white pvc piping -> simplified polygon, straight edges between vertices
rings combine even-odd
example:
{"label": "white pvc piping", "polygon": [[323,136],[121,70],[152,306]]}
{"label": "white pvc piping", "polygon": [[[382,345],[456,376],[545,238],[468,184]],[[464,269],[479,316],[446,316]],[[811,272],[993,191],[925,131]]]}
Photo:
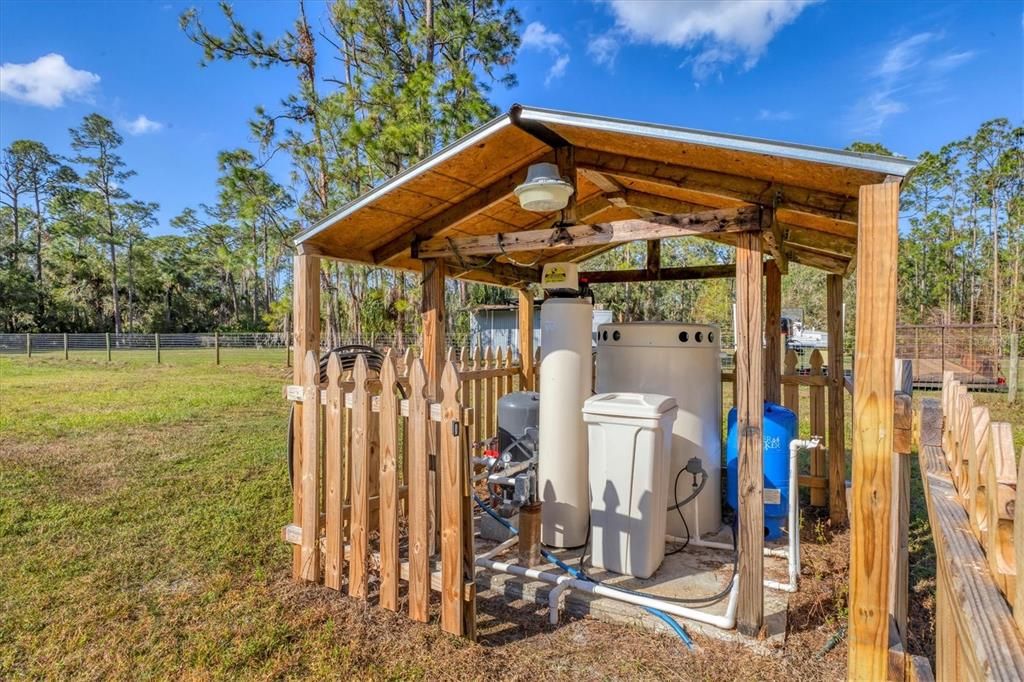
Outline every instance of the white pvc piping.
{"label": "white pvc piping", "polygon": [[707,624],[727,630],[735,627],[738,596],[739,576],[735,577],[730,593],[725,615],[715,615],[660,599],[632,593],[597,583],[576,579],[568,575],[564,575],[497,561],[481,556],[475,560],[476,565],[488,569],[547,582],[556,586],[549,595],[549,606],[555,613],[549,613],[549,620],[553,623],[557,623],[558,617],[557,613],[559,597],[566,589],[577,589],[638,606],[656,609],[671,615]]}
{"label": "white pvc piping", "polygon": [[514,535],[493,548],[482,554],[477,557],[478,558],[490,559],[498,555],[517,544],[519,539],[518,533]]}

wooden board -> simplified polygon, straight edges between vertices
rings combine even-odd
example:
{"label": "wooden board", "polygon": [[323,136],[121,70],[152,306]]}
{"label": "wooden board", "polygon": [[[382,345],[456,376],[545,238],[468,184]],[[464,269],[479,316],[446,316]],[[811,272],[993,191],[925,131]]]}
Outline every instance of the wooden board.
{"label": "wooden board", "polygon": [[843,279],[841,275],[829,274],[826,279],[828,354],[828,418],[827,431],[830,521],[837,526],[846,522],[847,518],[845,483],[846,477],[845,420],[843,320]]}
{"label": "wooden board", "polygon": [[343,420],[344,404],[344,394],[341,387],[342,369],[338,354],[332,353],[328,363],[327,372],[328,383],[326,391],[327,402],[325,410],[325,465],[324,480],[326,537],[324,585],[330,589],[340,590],[344,563],[344,528],[342,516],[342,508],[344,504]]}
{"label": "wooden board", "polygon": [[[605,245],[641,240],[757,230],[761,228],[761,214],[758,208],[737,208],[637,219],[578,225],[565,228],[565,233],[571,242],[563,244],[574,247]],[[417,253],[420,259],[431,259],[478,255],[483,256],[526,251],[558,248],[560,243],[553,241],[553,229],[541,229],[490,235],[430,240],[421,245]]]}
{"label": "wooden board", "polygon": [[782,289],[782,275],[778,264],[773,259],[764,264],[765,282],[765,329],[764,400],[778,404],[781,404],[781,383],[782,347],[781,324]]}
{"label": "wooden board", "polygon": [[[529,289],[520,289],[517,293],[518,308],[517,312],[518,324],[518,344],[520,360],[520,389],[526,391],[533,390],[533,374],[534,370],[533,351],[534,327],[534,315],[533,296]],[[469,395],[463,395],[464,402],[469,399]]]}
{"label": "wooden board", "polygon": [[379,513],[380,525],[380,604],[383,608],[394,611],[398,608],[399,559],[398,432],[399,409],[396,390],[397,382],[397,373],[393,356],[389,353],[384,360],[380,374],[381,388],[380,433],[380,474],[379,483],[380,509]]}
{"label": "wooden board", "polygon": [[[304,360],[308,351],[319,352],[320,334],[320,259],[312,255],[296,255],[293,260],[293,324],[292,337],[294,344],[293,382],[298,385],[304,385]],[[301,403],[293,406],[292,506],[293,512],[292,521],[297,525],[302,526],[303,500],[301,478],[303,463],[303,413]],[[302,563],[301,547],[293,547],[293,577],[299,580],[302,576]],[[110,358],[110,340],[107,334],[108,361]]]}
{"label": "wooden board", "polygon": [[367,389],[368,369],[364,355],[357,355],[353,371],[354,387],[353,391],[351,465],[352,476],[351,480],[352,512],[350,523],[349,586],[349,596],[364,599],[368,596],[369,523],[370,519],[369,498],[370,474],[370,443],[371,397]]}
{"label": "wooden board", "polygon": [[411,619],[422,622],[429,621],[429,522],[428,487],[430,483],[428,453],[428,422],[426,390],[426,374],[422,360],[418,359],[413,362],[409,372],[410,383],[408,428],[409,450],[409,477],[407,483],[409,490],[409,528],[408,532],[409,560],[409,615]]}
{"label": "wooden board", "polygon": [[736,391],[739,469],[738,474],[739,519],[738,566],[739,593],[738,597],[737,628],[743,635],[756,636],[763,625],[763,544],[764,540],[763,461],[763,374],[761,341],[763,332],[762,313],[762,254],[760,233],[742,233],[737,251],[736,306]]}
{"label": "wooden board", "polygon": [[301,548],[302,563],[301,578],[309,582],[318,582],[320,577],[320,554],[319,547],[320,527],[319,487],[320,483],[319,457],[320,419],[319,370],[317,358],[313,351],[307,351],[303,364],[303,375],[306,379],[305,396],[303,403],[301,427],[303,451],[304,455],[301,468],[302,507],[303,528]]}
{"label": "wooden board", "polygon": [[442,416],[440,443],[440,476],[442,583],[441,626],[444,631],[457,635],[463,635],[463,614],[464,604],[462,594],[464,549],[462,519],[462,495],[466,483],[463,479],[463,465],[459,431],[458,376],[452,364],[448,362],[441,380]]}
{"label": "wooden board", "polygon": [[849,679],[883,679],[887,672],[889,557],[887,550],[891,544],[892,484],[892,437],[896,309],[896,289],[899,183],[890,183],[860,187],[859,236],[855,357],[856,378],[853,397],[854,416],[850,584]]}

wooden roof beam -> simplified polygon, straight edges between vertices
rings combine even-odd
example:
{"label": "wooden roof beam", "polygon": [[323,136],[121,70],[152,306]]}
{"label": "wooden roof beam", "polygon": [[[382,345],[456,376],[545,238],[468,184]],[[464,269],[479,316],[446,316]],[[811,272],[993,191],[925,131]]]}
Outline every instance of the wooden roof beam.
{"label": "wooden roof beam", "polygon": [[[723,173],[578,147],[575,152],[577,168],[598,172],[616,178],[631,179],[686,190],[695,196],[708,194],[710,202],[720,204],[722,198],[769,207],[773,206],[798,213],[851,223],[856,230],[856,202],[855,198]],[[775,203],[775,192],[782,191],[782,201]],[[801,221],[801,215],[792,216]]]}
{"label": "wooden roof beam", "polygon": [[579,275],[581,280],[585,280],[590,284],[621,283],[691,280],[719,278],[730,278],[735,276],[735,264],[714,264],[709,265],[662,268],[655,273],[647,269],[588,271],[581,271]]}
{"label": "wooden roof beam", "polygon": [[485,259],[463,257],[462,259],[446,259],[447,267],[451,277],[456,278],[462,277],[472,272],[479,272],[486,273],[498,280],[505,282],[510,286],[526,283],[536,283],[541,281],[539,268],[500,262],[489,262]]}
{"label": "wooden roof beam", "polygon": [[531,160],[471,195],[421,223],[413,229],[373,250],[372,255],[374,263],[383,264],[411,248],[414,241],[429,239],[449,228],[471,218],[496,205],[513,193],[514,189],[525,179],[525,173],[529,166],[538,163],[555,161],[555,153],[549,153],[543,156]]}
{"label": "wooden roof beam", "polygon": [[761,231],[761,210],[754,206],[657,217],[646,219],[630,219],[590,225],[585,224],[566,227],[560,235],[552,229],[530,230],[501,234],[431,240],[420,245],[415,257],[422,259],[480,255],[484,256],[511,252],[543,250],[565,246],[574,247],[608,245],[634,241],[730,232]]}
{"label": "wooden roof beam", "polygon": [[809,266],[834,274],[846,274],[850,267],[851,260],[840,257],[802,248],[790,243],[784,248],[790,261]]}

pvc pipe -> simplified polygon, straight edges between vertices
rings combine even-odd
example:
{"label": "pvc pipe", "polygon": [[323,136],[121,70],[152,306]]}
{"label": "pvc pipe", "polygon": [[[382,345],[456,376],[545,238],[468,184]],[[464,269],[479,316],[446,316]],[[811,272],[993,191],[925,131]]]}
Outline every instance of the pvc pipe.
{"label": "pvc pipe", "polygon": [[[672,602],[624,591],[598,583],[577,579],[567,575],[561,575],[486,558],[478,557],[475,563],[483,568],[543,581],[556,586],[566,585],[559,593],[567,589],[576,589],[642,607],[657,609],[671,615],[707,624],[727,630],[735,628],[738,596],[739,576],[734,579],[725,614],[720,616],[710,614]],[[557,623],[557,613],[553,616],[549,613],[549,620],[553,619]],[[549,594],[549,608],[553,602]],[[557,594],[554,603],[557,611]]]}
{"label": "pvc pipe", "polygon": [[571,588],[571,582],[563,582],[553,587],[549,592],[548,598],[549,604],[549,623],[552,625],[557,625],[559,621],[560,605],[560,598],[563,592]]}

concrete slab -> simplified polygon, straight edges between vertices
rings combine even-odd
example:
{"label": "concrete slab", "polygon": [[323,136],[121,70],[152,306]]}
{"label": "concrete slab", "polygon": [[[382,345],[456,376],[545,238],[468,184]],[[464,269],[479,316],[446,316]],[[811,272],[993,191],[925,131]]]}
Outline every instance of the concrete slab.
{"label": "concrete slab", "polygon": [[[655,596],[680,599],[702,598],[720,593],[728,587],[733,570],[732,551],[692,546],[667,557],[651,579],[642,580],[587,567],[589,575],[605,584],[642,592]],[[569,590],[563,594],[564,604],[563,614],[594,617],[604,621],[636,625],[655,631],[672,633],[670,628],[658,618],[631,604],[577,590]],[[788,594],[765,588],[765,639],[754,640],[739,635],[735,630],[727,631],[699,622],[680,619],[687,631],[718,639],[742,642],[758,649],[771,650],[784,645],[787,623]],[[552,585],[546,583],[477,568],[476,580],[480,596],[500,595],[505,599],[530,601],[546,606]],[[765,577],[783,582],[787,579],[786,559],[765,556]],[[570,566],[578,565],[580,550],[558,550],[553,553]],[[727,597],[717,603],[700,609],[708,614],[721,615],[726,611]],[[707,540],[731,543],[730,530],[724,529],[721,533],[703,536]],[[493,542],[477,539],[477,554],[481,553],[494,546]],[[516,552],[512,550],[497,558],[514,564]],[[556,573],[563,572],[551,563],[536,567]]]}

